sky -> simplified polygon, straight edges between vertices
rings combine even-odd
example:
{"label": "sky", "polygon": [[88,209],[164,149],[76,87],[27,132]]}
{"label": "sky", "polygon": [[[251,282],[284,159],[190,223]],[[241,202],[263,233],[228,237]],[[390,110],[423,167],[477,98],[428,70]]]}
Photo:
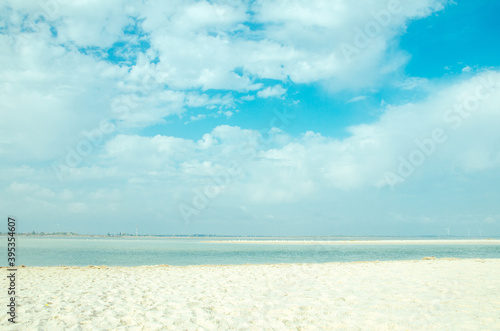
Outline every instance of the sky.
{"label": "sky", "polygon": [[147,234],[293,235],[483,236],[500,236],[500,39],[499,2],[494,0],[424,0],[404,1],[292,0],[150,1],[112,0],[108,1],[76,0],[24,1],[6,0],[0,4],[0,211],[18,218],[20,232],[134,233]]}

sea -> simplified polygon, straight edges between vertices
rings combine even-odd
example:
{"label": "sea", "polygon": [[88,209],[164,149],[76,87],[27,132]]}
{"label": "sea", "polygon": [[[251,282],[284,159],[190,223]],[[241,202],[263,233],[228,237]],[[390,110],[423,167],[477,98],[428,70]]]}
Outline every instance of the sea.
{"label": "sea", "polygon": [[[397,244],[327,245],[314,242],[321,240],[380,240],[381,238],[357,238],[292,237],[280,237],[266,238],[271,242],[261,243],[237,243],[228,241],[224,238],[179,238],[135,237],[49,237],[26,236],[16,238],[16,265],[35,266],[123,266],[168,265],[178,266],[197,265],[269,264],[282,263],[310,263],[401,260],[416,260],[432,256],[439,258],[500,258],[500,244]],[[6,237],[2,237],[5,249],[2,249],[2,266],[7,266],[7,244]],[[229,238],[233,240],[262,240],[262,238]],[[297,241],[289,244],[273,244],[273,241]],[[389,238],[394,240],[409,238]],[[305,240],[310,244],[301,244]]]}

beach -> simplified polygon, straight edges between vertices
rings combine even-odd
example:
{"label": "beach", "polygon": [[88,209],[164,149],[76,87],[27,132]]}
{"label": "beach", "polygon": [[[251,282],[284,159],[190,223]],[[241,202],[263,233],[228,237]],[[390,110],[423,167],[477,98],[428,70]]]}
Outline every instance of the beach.
{"label": "beach", "polygon": [[[500,259],[444,259],[426,258],[422,260],[404,261],[292,264],[171,266],[111,267],[100,266],[80,267],[19,267],[17,272],[18,292],[17,318],[19,323],[12,325],[7,321],[8,315],[4,313],[0,318],[3,330],[103,330],[107,329],[126,330],[262,330],[315,330],[319,329],[376,330],[500,330]],[[1,301],[7,303],[7,291],[2,291]]]}

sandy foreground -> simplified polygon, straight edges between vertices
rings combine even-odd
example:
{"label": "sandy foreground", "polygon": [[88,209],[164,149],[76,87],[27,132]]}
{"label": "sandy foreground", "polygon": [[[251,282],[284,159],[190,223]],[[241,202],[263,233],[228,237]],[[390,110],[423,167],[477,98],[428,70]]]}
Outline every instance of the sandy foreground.
{"label": "sandy foreground", "polygon": [[[36,267],[18,268],[17,281],[19,291],[17,312],[20,323],[11,326],[7,319],[7,314],[3,312],[0,318],[0,330],[94,330],[104,329],[127,330],[157,330],[161,329],[184,330],[284,330],[288,329],[303,330],[333,329],[364,330],[500,330],[500,259],[431,259],[411,261],[257,265],[208,266],[98,267]],[[1,304],[8,302],[7,291],[1,290]],[[6,267],[0,270],[6,275]]]}

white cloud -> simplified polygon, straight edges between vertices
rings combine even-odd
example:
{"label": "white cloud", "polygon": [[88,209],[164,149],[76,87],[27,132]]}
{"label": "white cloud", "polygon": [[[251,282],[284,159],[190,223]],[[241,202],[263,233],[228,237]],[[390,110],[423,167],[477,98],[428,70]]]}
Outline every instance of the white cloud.
{"label": "white cloud", "polygon": [[205,119],[207,116],[204,114],[199,114],[195,116],[191,116],[190,119],[191,121],[195,121]]}
{"label": "white cloud", "polygon": [[[386,184],[384,176],[387,171],[397,174],[402,159],[408,160],[414,150],[428,150],[429,154],[400,185],[413,182],[413,179],[440,174],[445,177],[457,175],[467,176],[500,167],[500,155],[497,150],[500,139],[497,128],[500,123],[500,101],[498,93],[489,93],[499,89],[500,75],[496,72],[485,72],[470,79],[436,92],[423,101],[396,106],[388,105],[379,120],[374,123],[354,126],[349,129],[351,135],[343,140],[329,138],[311,131],[297,138],[290,137],[280,130],[271,130],[273,134],[263,137],[260,132],[226,125],[218,126],[197,141],[165,136],[143,137],[135,135],[119,135],[107,142],[101,160],[103,166],[121,167],[121,172],[133,177],[150,176],[154,173],[154,178],[178,178],[174,187],[185,185],[186,176],[196,176],[197,171],[207,174],[223,168],[232,161],[237,161],[245,170],[245,179],[237,182],[238,191],[248,195],[253,201],[286,201],[310,195],[325,189],[333,189],[345,191],[380,187]],[[489,96],[478,104],[477,110],[454,111],[454,106],[472,99],[478,93]],[[423,144],[428,144],[437,128],[447,137],[445,142],[432,142],[432,146],[418,147]]]}
{"label": "white cloud", "polygon": [[147,137],[122,135],[118,135],[107,143],[105,147],[106,153],[106,158],[112,159],[113,164],[122,164],[125,169],[129,167],[141,169],[145,168],[157,170],[174,164],[180,160],[184,160],[195,146],[194,142],[180,138],[163,136],[159,135],[152,137]]}
{"label": "white cloud", "polygon": [[[94,129],[103,118],[117,119],[119,128],[140,128],[164,122],[167,117],[181,114],[191,107],[217,108],[228,116],[234,112],[235,100],[227,91],[257,91],[259,97],[283,97],[285,90],[281,85],[262,83],[265,79],[302,83],[322,81],[332,89],[367,86],[379,81],[380,67],[390,68],[386,72],[397,70],[404,62],[404,55],[384,60],[389,41],[401,31],[409,20],[425,16],[442,8],[441,1],[421,0],[404,5],[399,14],[392,15],[390,22],[351,64],[347,64],[339,47],[342,42],[353,42],[356,29],[375,19],[371,13],[386,10],[387,4],[368,2],[354,5],[346,1],[257,1],[252,4],[242,1],[225,2],[189,1],[160,2],[110,1],[104,3],[88,1],[39,3],[34,1],[4,1],[1,15],[7,34],[0,34],[2,91],[0,95],[0,115],[4,120],[0,126],[0,153],[22,160],[48,160],[65,156],[66,148],[76,145],[82,138],[77,132]],[[113,45],[117,52],[125,55],[129,67],[121,65],[107,55]],[[216,96],[192,90],[228,90]],[[259,29],[249,29],[249,23],[261,24]],[[151,45],[148,49],[139,47],[139,41]],[[139,34],[125,33],[135,28]],[[124,43],[123,49],[116,43]]]}
{"label": "white cloud", "polygon": [[473,71],[473,69],[469,66],[464,66],[466,67],[462,68],[462,72],[467,73],[469,73]]}
{"label": "white cloud", "polygon": [[[168,224],[169,233],[179,219],[178,202],[189,202],[195,191],[214,186],[212,177],[225,172],[235,162],[243,169],[240,175],[230,176],[229,182],[199,217],[224,218],[228,225],[241,215],[233,210],[248,210],[249,222],[282,222],[285,226],[311,218],[326,222],[355,214],[366,207],[360,201],[366,198],[382,218],[384,210],[394,209],[393,198],[411,206],[416,192],[458,192],[462,187],[449,179],[459,179],[460,183],[481,182],[490,193],[498,189],[490,184],[500,165],[499,143],[500,101],[497,92],[482,100],[474,111],[452,110],[455,105],[474,101],[471,96],[488,94],[488,89],[478,89],[481,80],[488,80],[488,73],[479,74],[465,67],[463,76],[453,86],[435,85],[423,78],[412,77],[395,80],[410,55],[395,49],[394,42],[411,21],[441,10],[445,1],[423,0],[404,2],[382,25],[379,14],[389,11],[388,2],[338,0],[290,1],[171,1],[167,2],[97,1],[53,2],[61,5],[44,12],[37,1],[8,1],[3,3],[0,17],[5,33],[0,34],[0,118],[0,156],[3,161],[0,177],[6,189],[0,192],[2,207],[19,210],[26,219],[56,219],[66,212],[73,213],[75,223],[85,224],[91,214],[119,222],[129,218],[155,219],[157,225]],[[384,113],[371,123],[350,127],[346,138],[334,139],[306,129],[303,135],[289,135],[286,128],[267,128],[261,131],[225,124],[207,128],[193,137],[193,132],[186,132],[181,138],[147,128],[178,116],[182,121],[208,118],[235,123],[240,104],[259,98],[285,98],[288,86],[318,83],[330,90],[351,89],[349,96],[364,88],[385,84],[405,90],[425,88],[428,97],[417,102],[397,105],[383,104]],[[66,171],[63,185],[58,182],[49,164],[60,159],[86,137],[80,132],[95,129],[104,118],[114,122],[117,129],[103,138],[101,144],[85,161]],[[436,128],[444,131],[447,137],[397,188],[406,194],[390,196],[383,176],[388,170],[397,174],[402,159],[407,159],[418,146],[414,142],[428,139]],[[358,33],[378,22],[381,29],[360,46]],[[489,222],[499,213],[490,206],[479,219]],[[348,60],[341,47],[345,42],[358,48]],[[419,219],[424,222],[439,219],[427,213]],[[358,95],[347,102],[363,101],[366,95]],[[125,60],[119,60],[108,56],[113,50]],[[283,207],[279,217],[273,208],[278,205]],[[33,20],[41,13],[48,19]],[[125,33],[135,28],[139,34]],[[497,82],[499,73],[491,72]],[[494,173],[486,179],[484,173]]]}
{"label": "white cloud", "polygon": [[[253,179],[249,187],[259,196],[268,196],[261,191],[277,189],[286,182],[286,191],[293,195],[271,194],[277,199],[310,193],[318,186],[329,186],[344,190],[362,187],[375,187],[383,184],[384,173],[390,171],[397,174],[400,158],[407,158],[419,146],[415,141],[420,143],[429,141],[437,128],[447,136],[446,142],[434,142],[431,153],[422,165],[416,167],[415,173],[431,173],[453,168],[464,173],[472,173],[500,166],[500,155],[496,150],[499,138],[496,128],[500,120],[498,94],[489,93],[488,88],[497,89],[500,76],[497,72],[488,72],[435,93],[420,103],[386,107],[385,112],[377,122],[350,127],[351,136],[343,140],[332,139],[313,132],[306,132],[301,138],[274,140],[275,147],[269,147],[270,137],[264,139],[258,132],[225,125],[219,126],[197,142],[169,137],[157,136],[152,138],[119,136],[107,145],[108,155],[115,157],[121,154],[120,161],[137,159],[155,169],[171,161],[180,160],[205,160],[222,165],[232,160],[242,160],[249,163],[249,176]],[[478,105],[477,110],[460,113],[452,109],[457,103],[466,102],[478,92],[490,95]],[[481,87],[482,81],[492,82],[490,87]],[[485,144],[484,136],[489,136],[489,144]],[[242,152],[247,146],[254,151]],[[287,172],[293,172],[294,176],[287,176]],[[264,188],[257,189],[260,182]],[[279,178],[284,182],[280,185]],[[293,193],[296,186],[298,191]]]}
{"label": "white cloud", "polygon": [[345,103],[353,103],[364,100],[368,97],[364,95],[360,96],[357,96],[350,99]]}
{"label": "white cloud", "polygon": [[268,98],[273,97],[280,98],[285,94],[287,90],[280,85],[274,85],[276,86],[269,87],[257,92],[257,96],[261,98]]}

